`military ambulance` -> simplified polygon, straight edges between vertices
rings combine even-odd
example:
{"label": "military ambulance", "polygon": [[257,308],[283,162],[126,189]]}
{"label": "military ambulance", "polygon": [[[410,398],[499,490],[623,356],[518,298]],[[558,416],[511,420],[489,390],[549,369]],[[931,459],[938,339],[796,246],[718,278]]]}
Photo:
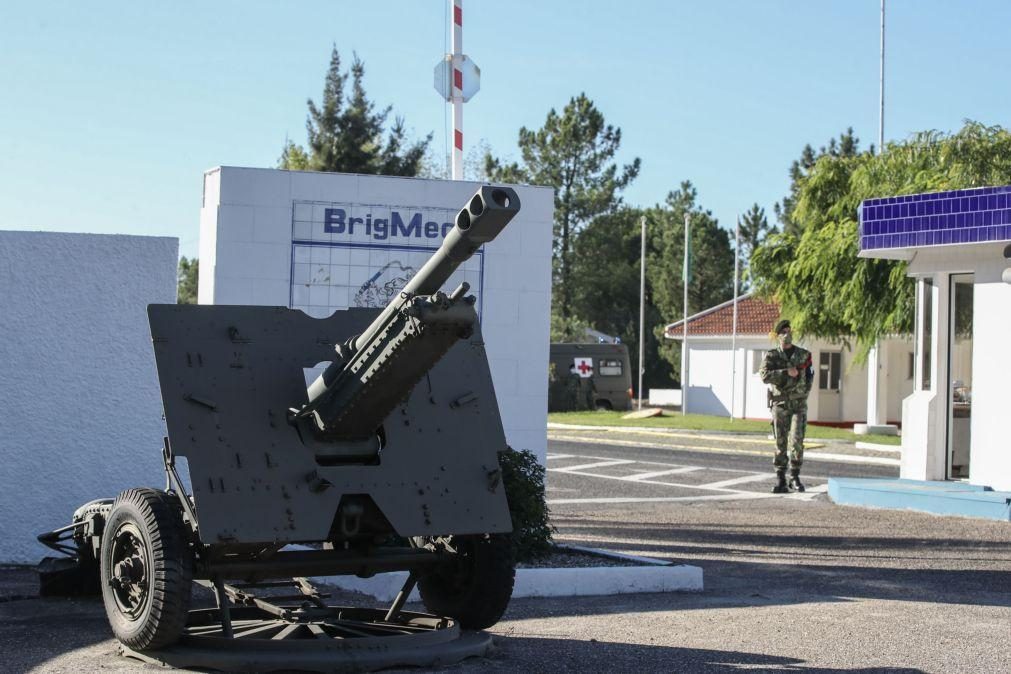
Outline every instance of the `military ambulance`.
{"label": "military ambulance", "polygon": [[631,369],[628,351],[626,344],[601,343],[552,343],[550,347],[549,384],[549,411],[604,410],[630,410],[632,395]]}

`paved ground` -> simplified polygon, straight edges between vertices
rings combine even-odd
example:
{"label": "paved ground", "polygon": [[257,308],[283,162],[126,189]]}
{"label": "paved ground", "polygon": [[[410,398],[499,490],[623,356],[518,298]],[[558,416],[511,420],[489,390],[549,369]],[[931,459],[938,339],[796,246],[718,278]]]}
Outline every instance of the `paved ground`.
{"label": "paved ground", "polygon": [[[765,497],[762,480],[726,482],[767,471],[769,458],[687,448],[673,449],[552,441],[549,480],[553,517],[561,541],[697,564],[705,569],[706,591],[699,594],[666,594],[513,601],[505,618],[494,629],[498,650],[492,658],[453,665],[447,671],[610,672],[726,672],[761,669],[800,671],[1011,672],[1011,525],[1001,522],[836,506],[816,492],[808,497]],[[100,604],[92,600],[37,600],[28,570],[0,570],[0,595],[14,600],[0,602],[0,672],[144,671],[149,668],[116,656]],[[891,467],[811,460],[806,467],[813,487],[839,472],[895,471]],[[627,477],[689,467],[698,469],[641,479]],[[564,501],[569,488],[594,502]],[[654,500],[642,500],[639,489],[660,490]],[[704,499],[706,495],[731,496],[734,491],[749,492],[732,499]],[[585,463],[632,462],[586,468]],[[614,503],[615,490],[632,499]]]}

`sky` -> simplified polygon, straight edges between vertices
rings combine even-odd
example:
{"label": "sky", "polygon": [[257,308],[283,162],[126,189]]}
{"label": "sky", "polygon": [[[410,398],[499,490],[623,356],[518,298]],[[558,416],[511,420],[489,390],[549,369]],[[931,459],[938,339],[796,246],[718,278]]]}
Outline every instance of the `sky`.
{"label": "sky", "polygon": [[[275,167],[286,138],[305,143],[306,99],[319,100],[332,45],[350,62],[353,51],[365,62],[365,87],[370,99],[402,116],[416,138],[432,133],[435,156],[450,148],[451,111],[434,90],[434,66],[449,49],[448,0],[154,2],[146,0],[95,3],[43,1],[0,3],[0,229],[114,233],[178,237],[181,255],[196,256],[203,171],[219,165]],[[463,107],[466,150],[480,142],[504,159],[518,159],[518,129],[540,127],[550,108],[558,110],[582,91],[622,134],[619,164],[642,158],[641,174],[623,195],[628,204],[648,206],[659,203],[686,178],[696,184],[699,202],[728,227],[755,202],[772,216],[772,207],[788,190],[788,168],[806,143],[820,147],[852,125],[863,147],[878,141],[880,0],[627,0],[621,3],[592,0],[464,0],[463,50],[481,69],[481,90]],[[1011,127],[1011,91],[1005,75],[1011,62],[1011,3],[1001,0],[887,0],[885,140],[896,141],[922,130],[956,131],[966,119]]]}

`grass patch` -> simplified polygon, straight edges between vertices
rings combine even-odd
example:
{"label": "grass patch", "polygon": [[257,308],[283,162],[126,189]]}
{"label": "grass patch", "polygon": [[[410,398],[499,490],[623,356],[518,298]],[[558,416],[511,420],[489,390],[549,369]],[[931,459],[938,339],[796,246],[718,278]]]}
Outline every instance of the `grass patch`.
{"label": "grass patch", "polygon": [[[682,415],[678,412],[664,412],[664,416],[641,419],[621,419],[625,412],[607,411],[584,411],[580,412],[551,413],[548,416],[548,422],[597,426],[632,427],[712,431],[768,435],[771,431],[770,422],[757,420],[731,420],[725,417],[694,414]],[[902,440],[897,436],[873,435],[858,435],[849,430],[808,424],[806,437],[810,439],[838,440],[850,442],[859,441],[898,446]]]}

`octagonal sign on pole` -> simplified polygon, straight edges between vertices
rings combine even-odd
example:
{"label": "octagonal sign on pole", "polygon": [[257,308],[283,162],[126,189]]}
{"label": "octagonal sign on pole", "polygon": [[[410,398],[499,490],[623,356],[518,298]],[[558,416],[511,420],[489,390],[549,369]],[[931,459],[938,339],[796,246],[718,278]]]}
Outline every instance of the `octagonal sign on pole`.
{"label": "octagonal sign on pole", "polygon": [[434,85],[437,92],[448,102],[452,101],[454,80],[456,76],[454,71],[458,71],[460,80],[457,84],[462,94],[462,102],[467,102],[480,90],[480,68],[466,55],[459,56],[459,63],[454,67],[454,58],[452,54],[447,54],[434,68]]}

